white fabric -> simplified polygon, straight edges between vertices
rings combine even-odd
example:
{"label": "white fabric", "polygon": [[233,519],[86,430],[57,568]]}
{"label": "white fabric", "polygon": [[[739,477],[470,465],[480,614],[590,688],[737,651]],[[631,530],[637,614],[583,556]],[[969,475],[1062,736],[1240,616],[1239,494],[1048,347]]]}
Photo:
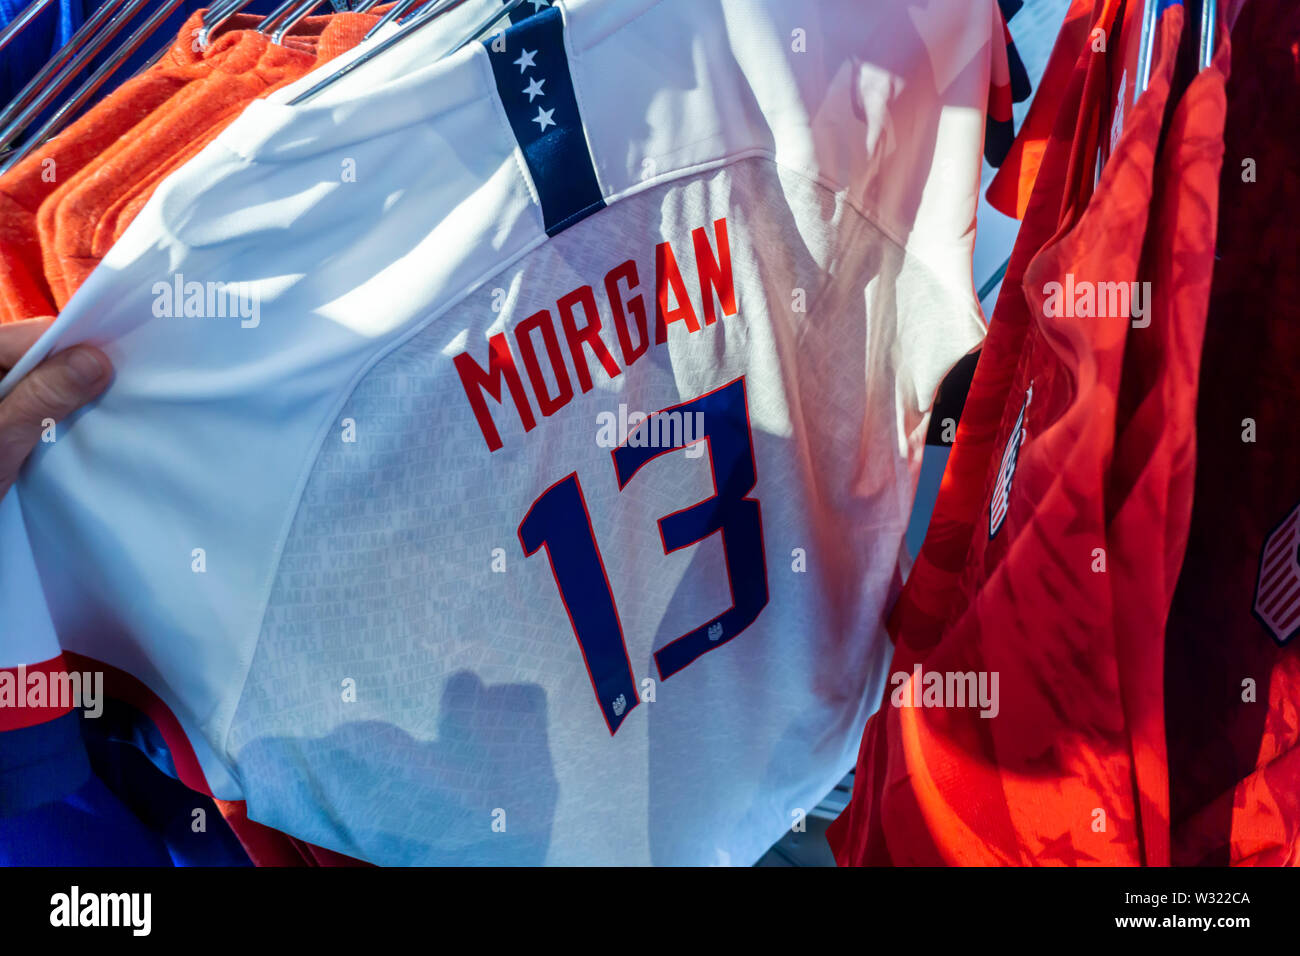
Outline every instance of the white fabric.
{"label": "white fabric", "polygon": [[[932,0],[924,7],[855,0],[577,0],[561,4],[582,117],[607,208],[548,240],[535,190],[498,99],[487,52],[478,44],[426,66],[446,38],[414,35],[397,70],[382,57],[301,107],[261,100],[165,183],[37,345],[0,384],[2,395],[46,353],[82,341],[101,345],[118,369],[113,386],[53,445],[39,449],[21,481],[22,505],[61,645],[132,672],[170,707],[188,735],[215,796],[247,800],[251,817],[323,846],[381,863],[477,862],[750,864],[850,766],[889,655],[882,619],[898,585],[897,567],[934,387],[984,332],[969,270],[994,20],[991,0]],[[719,535],[665,556],[655,521],[711,496],[710,457],[674,451],[650,463],[620,492],[597,428],[601,412],[657,412],[745,377],[770,602],[747,630],[660,682],[652,652],[729,607]],[[571,472],[580,480],[637,682],[654,677],[656,701],[635,706],[615,735],[605,725],[547,558],[523,555],[516,530],[536,498]],[[620,375],[611,378],[587,352],[594,387],[584,394],[561,333],[574,399],[546,418],[525,375],[537,427],[525,433],[508,392],[489,406],[504,447],[490,453],[452,362],[463,351],[486,368],[488,336],[505,331],[518,364],[516,325],[556,299],[591,284]],[[656,244],[668,241],[702,317],[692,232],[727,219],[738,310],[695,333],[673,322],[667,341],[624,368],[602,282],[613,267],[634,259],[653,337]],[[243,283],[258,309],[241,317],[158,317],[159,303],[179,274],[187,282]]]}
{"label": "white fabric", "polygon": [[56,658],[60,652],[59,642],[45,603],[22,515],[17,492],[12,491],[0,499],[0,608],[5,609],[0,619],[0,668],[11,668],[45,662]]}
{"label": "white fabric", "polygon": [[[387,49],[382,56],[357,67],[350,73],[336,80],[334,85],[345,91],[356,89],[363,91],[374,77],[393,77],[453,51],[470,33],[495,14],[503,26],[509,23],[503,12],[507,0],[462,0],[458,4],[430,20],[417,31]],[[286,103],[315,86],[319,81],[336,73],[398,32],[401,25],[396,21],[389,21],[372,36],[293,82],[272,92],[267,98],[271,102]]]}

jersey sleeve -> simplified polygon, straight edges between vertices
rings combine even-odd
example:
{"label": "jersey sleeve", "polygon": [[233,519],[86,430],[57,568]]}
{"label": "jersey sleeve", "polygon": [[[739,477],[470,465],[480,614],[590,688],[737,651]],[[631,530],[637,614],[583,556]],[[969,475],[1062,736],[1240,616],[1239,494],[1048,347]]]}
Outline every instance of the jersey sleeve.
{"label": "jersey sleeve", "polygon": [[999,171],[987,189],[986,198],[995,209],[1014,218],[1023,218],[1058,113],[1074,73],[1078,56],[1094,23],[1102,19],[1104,12],[1094,18],[1094,0],[1072,0],[1045,70],[1021,128],[999,166]]}
{"label": "jersey sleeve", "polygon": [[989,91],[989,100],[984,149],[985,160],[992,166],[997,167],[1003,162],[1014,140],[1013,104],[1027,101],[1033,90],[1024,64],[1019,55],[1007,23],[1022,6],[1020,0],[999,0],[995,33],[999,28],[1005,42],[1001,48],[993,44],[992,76]]}

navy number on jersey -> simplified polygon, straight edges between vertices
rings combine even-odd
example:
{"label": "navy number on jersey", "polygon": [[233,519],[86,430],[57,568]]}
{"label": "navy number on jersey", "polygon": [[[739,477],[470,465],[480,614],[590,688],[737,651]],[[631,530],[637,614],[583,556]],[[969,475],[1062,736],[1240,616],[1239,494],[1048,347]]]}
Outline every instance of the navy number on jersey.
{"label": "navy number on jersey", "polygon": [[[655,419],[666,414],[700,415],[704,428],[694,441],[705,441],[716,493],[702,502],[657,519],[665,555],[720,533],[733,606],[654,652],[661,680],[669,678],[706,653],[735,638],[754,622],[769,600],[759,502],[748,496],[756,484],[756,471],[743,377],[693,400],[655,412],[637,426],[668,434]],[[583,656],[600,707],[612,735],[639,701],[617,609],[590,521],[578,476],[573,473],[540,494],[519,526],[519,538],[526,557],[546,546],[553,574]],[[661,455],[687,447],[686,443],[649,448],[630,444],[635,432],[611,453],[620,492],[628,485],[646,463]]]}

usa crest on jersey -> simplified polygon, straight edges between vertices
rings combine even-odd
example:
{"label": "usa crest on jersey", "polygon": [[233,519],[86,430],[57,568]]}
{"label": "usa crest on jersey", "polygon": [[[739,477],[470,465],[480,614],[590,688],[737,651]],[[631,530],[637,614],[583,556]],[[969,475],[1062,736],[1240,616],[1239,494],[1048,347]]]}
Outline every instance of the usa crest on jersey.
{"label": "usa crest on jersey", "polygon": [[1300,630],[1300,503],[1284,519],[1271,533],[1265,542],[1261,552],[1253,610],[1254,615],[1270,632],[1276,643],[1285,644]]}
{"label": "usa crest on jersey", "polygon": [[990,541],[998,533],[1005,519],[1009,505],[1009,497],[1019,453],[1025,438],[1024,421],[1027,409],[1032,397],[1032,382],[1026,392],[1026,396],[1004,450],[990,505],[989,518],[989,533]]}

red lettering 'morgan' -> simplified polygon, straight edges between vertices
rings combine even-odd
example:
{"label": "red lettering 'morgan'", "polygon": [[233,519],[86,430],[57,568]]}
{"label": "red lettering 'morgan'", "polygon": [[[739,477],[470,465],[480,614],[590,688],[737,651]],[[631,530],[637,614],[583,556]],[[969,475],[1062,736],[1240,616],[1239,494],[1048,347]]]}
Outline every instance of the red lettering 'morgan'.
{"label": "red lettering 'morgan'", "polygon": [[[593,387],[590,371],[583,358],[582,345],[586,343],[611,379],[622,373],[614,358],[599,336],[601,321],[597,304],[591,286],[585,285],[558,299],[557,305],[565,335],[574,363],[581,391],[585,393]],[[574,305],[582,305],[587,321],[586,326],[580,329],[575,324]]]}
{"label": "red lettering 'morgan'", "polygon": [[494,451],[502,447],[502,443],[484,398],[484,391],[498,403],[502,401],[501,385],[503,378],[517,407],[525,432],[532,430],[536,423],[504,333],[498,333],[489,339],[489,369],[485,372],[466,352],[456,355],[453,360],[475,416],[490,450]]}
{"label": "red lettering 'morgan'", "polygon": [[705,324],[712,325],[716,320],[714,293],[721,303],[724,316],[732,316],[737,312],[728,236],[725,219],[719,219],[713,224],[719,253],[715,259],[703,226],[692,231],[692,237],[704,308]]}
{"label": "red lettering 'morgan'", "polygon": [[[664,241],[656,247],[656,319],[655,345],[663,345],[667,338],[667,325],[676,321],[683,321],[690,332],[698,332],[700,328],[693,304],[687,291],[670,244]],[[676,308],[669,308],[669,290],[678,303]]]}
{"label": "red lettering 'morgan'", "polygon": [[[486,371],[465,351],[452,359],[476,420],[490,451],[500,449],[503,443],[486,401],[489,396],[500,406],[508,390],[525,433],[536,427],[536,419],[505,331],[488,338],[488,366]],[[574,399],[574,389],[550,309],[542,309],[514,325],[515,348],[522,362],[538,408],[548,418]],[[590,358],[612,379],[622,373],[617,360],[599,334],[603,326],[592,285],[583,285],[557,299],[560,326],[581,394],[593,388]],[[715,324],[719,305],[724,317],[738,313],[726,220],[722,217],[712,223],[716,253],[705,226],[692,230],[692,243],[705,326]],[[647,307],[640,292],[636,262],[630,258],[607,272],[603,285],[625,369],[645,354],[650,344]],[[667,342],[667,325],[681,321],[690,335],[701,329],[697,311],[670,244],[662,241],[655,249],[655,345]],[[537,345],[539,336],[556,388],[552,396]],[[578,322],[579,307],[585,318],[585,325]]]}
{"label": "red lettering 'morgan'", "polygon": [[[573,398],[573,390],[549,310],[543,309],[517,324],[514,331],[529,379],[543,415],[549,417],[557,412]],[[532,334],[535,329],[540,330],[550,365],[557,381],[557,394],[553,397],[549,395],[544,372],[538,360]]]}
{"label": "red lettering 'morgan'", "polygon": [[[605,288],[615,321],[615,328],[626,367],[630,366],[645,353],[649,345],[647,326],[647,315],[643,299],[640,295],[632,295],[624,305],[618,286],[619,280],[627,282],[629,292],[640,283],[634,259],[630,259],[611,270],[605,277]],[[625,309],[632,314],[637,330],[637,343],[633,345],[627,324]]]}

